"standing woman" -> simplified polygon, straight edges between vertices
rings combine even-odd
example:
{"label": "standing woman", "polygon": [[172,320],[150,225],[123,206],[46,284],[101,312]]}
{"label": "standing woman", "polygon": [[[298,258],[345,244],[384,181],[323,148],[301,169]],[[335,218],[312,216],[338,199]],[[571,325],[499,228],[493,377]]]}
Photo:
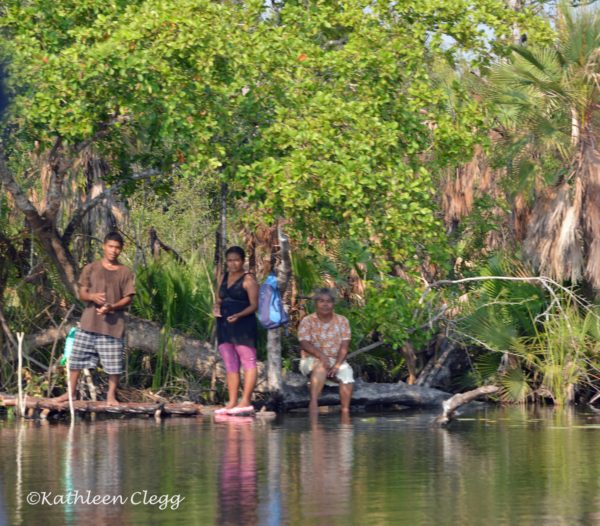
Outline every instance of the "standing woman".
{"label": "standing woman", "polygon": [[[218,286],[218,293],[213,312],[217,319],[217,327],[218,349],[225,363],[229,401],[225,407],[217,410],[214,414],[246,414],[255,412],[251,402],[251,396],[255,386],[257,377],[256,355],[257,325],[254,313],[258,307],[258,284],[253,275],[244,271],[245,252],[240,246],[232,246],[225,253],[227,270]],[[240,385],[240,363],[244,370],[244,382],[242,398],[238,404],[238,393]]]}

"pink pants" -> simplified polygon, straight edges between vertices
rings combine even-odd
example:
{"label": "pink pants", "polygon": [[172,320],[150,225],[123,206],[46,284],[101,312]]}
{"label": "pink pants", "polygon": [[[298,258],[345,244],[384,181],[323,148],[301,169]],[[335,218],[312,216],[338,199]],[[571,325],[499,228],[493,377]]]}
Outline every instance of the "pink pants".
{"label": "pink pants", "polygon": [[245,372],[246,371],[256,368],[256,349],[248,346],[229,343],[223,343],[218,346],[218,349],[222,357],[225,364],[225,368],[227,372],[240,372],[240,362]]}

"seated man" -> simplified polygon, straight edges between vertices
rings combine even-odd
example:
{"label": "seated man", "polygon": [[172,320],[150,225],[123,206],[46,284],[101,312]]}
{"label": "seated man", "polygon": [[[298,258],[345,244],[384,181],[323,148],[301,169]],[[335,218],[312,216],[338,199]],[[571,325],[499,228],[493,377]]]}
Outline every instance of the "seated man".
{"label": "seated man", "polygon": [[348,414],[354,381],[353,372],[350,366],[345,360],[348,350],[351,337],[350,325],[346,317],[334,313],[334,295],[330,289],[323,288],[318,290],[314,298],[315,302],[316,312],[303,318],[299,326],[298,335],[302,351],[300,366],[300,372],[306,376],[310,376],[310,412],[318,412],[318,398],[325,384],[330,385],[335,385],[334,381],[339,384],[339,389],[341,408],[342,413]]}

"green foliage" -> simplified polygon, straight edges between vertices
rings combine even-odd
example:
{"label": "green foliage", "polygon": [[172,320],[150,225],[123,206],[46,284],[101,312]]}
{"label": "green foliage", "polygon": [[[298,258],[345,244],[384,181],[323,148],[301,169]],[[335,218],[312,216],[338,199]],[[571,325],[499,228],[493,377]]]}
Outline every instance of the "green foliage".
{"label": "green foliage", "polygon": [[12,101],[7,122],[13,132],[12,148],[31,151],[36,140],[47,146],[59,134],[69,145],[95,136],[105,156],[111,158],[112,178],[124,178],[137,166],[155,166],[167,171],[175,165],[187,176],[205,175],[228,180],[239,198],[260,206],[262,222],[279,215],[289,218],[296,238],[335,234],[369,244],[371,252],[390,255],[415,272],[418,258],[428,253],[436,263],[448,256],[435,210],[433,173],[441,166],[467,159],[478,139],[482,113],[459,81],[447,84],[435,70],[443,62],[469,61],[472,67],[486,63],[509,42],[516,24],[533,36],[547,33],[542,20],[509,9],[499,0],[431,0],[416,2],[311,2],[306,5],[288,1],[274,12],[261,2],[229,3],[189,0],[138,0],[134,2],[61,2],[9,0],[5,5],[0,30],[4,36],[0,53],[5,58]]}
{"label": "green foliage", "polygon": [[299,293],[304,296],[310,296],[323,282],[323,274],[311,259],[301,254],[292,253],[291,257],[292,263],[292,275]]}
{"label": "green foliage", "polygon": [[418,349],[425,343],[432,333],[430,329],[424,328],[416,333],[412,333],[413,329],[420,326],[422,320],[415,318],[415,312],[426,315],[423,309],[419,308],[420,290],[416,287],[397,277],[383,276],[381,278],[368,283],[365,305],[362,316],[368,317],[375,329],[385,341],[396,347],[410,339]]}
{"label": "green foliage", "polygon": [[500,378],[500,382],[503,388],[503,392],[501,394],[501,399],[508,402],[524,402],[531,391],[528,379],[523,371],[520,367],[515,367],[510,369]]}
{"label": "green foliage", "polygon": [[[546,295],[539,285],[527,282],[495,279],[478,283],[476,288],[470,291],[470,306],[463,310],[465,315],[460,319],[458,326],[460,331],[475,337],[484,336],[489,347],[499,352],[504,352],[509,349],[517,338],[535,334],[535,318],[541,313],[547,303]],[[487,266],[482,269],[481,276],[523,276],[532,275],[518,263],[509,259],[498,257],[493,257]]]}
{"label": "green foliage", "polygon": [[[539,284],[491,279],[478,284],[469,291],[469,303],[463,306],[463,316],[457,321],[456,330],[469,343],[484,349],[483,353],[475,357],[473,378],[478,384],[497,380],[504,388],[501,398],[507,401],[523,402],[531,393],[541,398],[550,398],[557,406],[574,401],[575,389],[580,389],[590,382],[590,375],[597,367],[595,356],[600,343],[598,329],[600,321],[597,309],[590,306],[571,292],[547,285],[555,290],[551,294]],[[508,260],[494,259],[487,270],[489,276],[510,275],[506,271],[515,265]]]}
{"label": "green foliage", "polygon": [[554,42],[538,43],[528,47],[518,46],[513,48],[510,57],[496,62],[489,72],[484,85],[480,90],[493,120],[502,126],[504,139],[495,150],[497,165],[508,166],[508,176],[504,185],[512,192],[533,191],[540,182],[551,185],[570,176],[572,162],[581,138],[597,126],[595,115],[600,93],[596,84],[597,52],[600,45],[600,13],[596,7],[574,9],[564,2],[559,5],[557,20],[557,38]]}
{"label": "green foliage", "polygon": [[161,241],[174,248],[184,258],[200,258],[208,260],[212,256],[214,249],[215,214],[212,193],[213,188],[209,181],[202,178],[181,178],[173,177],[168,195],[157,195],[150,186],[143,185],[130,197],[130,222],[139,239],[147,239],[149,226],[155,228]]}
{"label": "green foliage", "polygon": [[545,322],[543,326],[543,332],[540,332],[522,355],[522,359],[526,365],[541,372],[541,385],[548,390],[554,402],[559,405],[574,401],[575,388],[589,382],[589,374],[595,367],[592,361],[598,349],[599,340],[593,336],[592,325],[597,325],[598,321],[597,313],[591,310],[581,312],[576,305],[565,301],[565,307],[556,311]]}
{"label": "green foliage", "polygon": [[[204,261],[192,258],[182,263],[164,254],[160,259],[138,269],[136,275],[136,292],[132,308],[134,314],[159,322],[162,326],[160,347],[151,369],[151,386],[154,391],[162,389],[172,393],[179,393],[186,390],[186,371],[175,363],[173,359],[174,348],[171,333],[171,329],[176,329],[204,341],[210,338],[214,319],[211,314],[214,297],[212,286],[212,277]],[[135,356],[134,375],[140,375],[144,368],[148,368],[148,364],[140,363]]]}
{"label": "green foliage", "polygon": [[[467,261],[470,266],[474,266],[478,269],[486,265],[489,258],[488,240],[491,233],[500,232],[505,225],[505,219],[502,214],[497,213],[499,209],[506,213],[510,211],[508,204],[504,198],[494,198],[488,194],[484,194],[473,199],[472,211],[460,221],[457,229],[452,235],[454,257],[460,262]],[[463,273],[468,274],[468,269],[460,268]]]}
{"label": "green foliage", "polygon": [[[418,345],[427,339],[431,331],[410,332],[424,323],[428,313],[419,306],[422,261],[433,263],[443,274],[451,254],[435,201],[439,172],[467,160],[485,133],[482,108],[457,77],[449,80],[447,67],[483,68],[499,55],[505,55],[517,26],[537,41],[551,34],[545,22],[526,9],[516,13],[499,0],[319,1],[266,6],[263,2],[212,2],[208,0],[65,0],[6,0],[0,8],[0,62],[5,63],[11,103],[2,125],[10,165],[26,189],[42,187],[34,159],[61,136],[67,157],[72,146],[91,140],[110,167],[108,183],[125,182],[131,174],[153,166],[160,174],[138,194],[133,180],[123,190],[134,198],[133,214],[136,226],[151,220],[177,249],[180,229],[188,230],[180,241],[191,252],[198,248],[195,229],[209,226],[202,209],[186,222],[182,216],[186,191],[194,192],[187,205],[206,204],[197,193],[211,194],[222,180],[228,183],[234,203],[242,205],[239,219],[249,228],[283,217],[296,245],[307,248],[293,260],[301,292],[306,293],[326,277],[344,287],[351,273],[365,288],[348,294],[362,309],[351,311],[358,339],[375,331],[395,347],[410,338]],[[185,266],[163,260],[140,269],[134,312],[203,338],[210,333],[211,284],[206,268],[193,261]],[[167,212],[161,215],[160,202],[171,189]],[[169,362],[167,337],[160,369]],[[404,278],[390,276],[394,265],[402,268]]]}
{"label": "green foliage", "polygon": [[214,297],[211,274],[205,262],[201,260],[191,259],[182,264],[167,256],[163,256],[159,261],[153,261],[146,266],[138,268],[136,276],[136,290],[132,310],[135,314],[158,322],[170,329],[177,329],[200,339],[209,339],[212,328],[213,318],[211,314]]}

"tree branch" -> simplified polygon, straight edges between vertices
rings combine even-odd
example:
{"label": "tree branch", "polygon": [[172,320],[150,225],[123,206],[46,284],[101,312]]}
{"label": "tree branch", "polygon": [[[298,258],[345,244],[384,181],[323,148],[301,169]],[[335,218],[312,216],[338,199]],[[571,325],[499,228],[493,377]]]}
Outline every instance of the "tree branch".
{"label": "tree branch", "polygon": [[77,270],[71,254],[63,245],[53,222],[47,217],[41,215],[29,199],[24,191],[14,178],[8,167],[5,157],[0,152],[0,181],[12,196],[17,207],[25,216],[40,243],[55,265],[64,284],[73,295],[77,294]]}
{"label": "tree branch", "polygon": [[121,181],[113,185],[102,192],[95,197],[76,209],[71,218],[62,236],[61,240],[64,246],[68,246],[75,231],[89,211],[99,204],[105,199],[130,182],[149,178],[160,174],[160,171],[155,169],[149,169],[142,172],[135,174],[131,177]]}
{"label": "tree branch", "polygon": [[29,220],[29,215],[35,215],[38,221],[40,218],[39,213],[31,201],[27,197],[21,188],[16,182],[7,166],[6,161],[3,155],[0,155],[0,181],[11,194],[19,210],[26,215]]}
{"label": "tree branch", "polygon": [[161,249],[173,255],[177,262],[184,263],[183,258],[179,255],[177,251],[160,240],[157,233],[155,228],[151,227],[149,231],[150,243],[150,247],[152,255],[155,259],[159,257]]}
{"label": "tree branch", "polygon": [[17,342],[4,316],[2,309],[0,307],[0,325],[4,333],[13,347],[16,348],[17,346]]}
{"label": "tree branch", "polygon": [[454,416],[455,413],[458,408],[467,403],[472,401],[481,396],[495,393],[499,391],[500,387],[492,385],[488,385],[463,393],[457,394],[442,403],[443,409],[442,414],[435,419],[434,424],[442,426],[447,425]]}
{"label": "tree branch", "polygon": [[349,360],[360,354],[364,353],[377,348],[385,344],[385,342],[383,341],[378,341],[371,344],[352,352],[348,355],[346,359]]}

